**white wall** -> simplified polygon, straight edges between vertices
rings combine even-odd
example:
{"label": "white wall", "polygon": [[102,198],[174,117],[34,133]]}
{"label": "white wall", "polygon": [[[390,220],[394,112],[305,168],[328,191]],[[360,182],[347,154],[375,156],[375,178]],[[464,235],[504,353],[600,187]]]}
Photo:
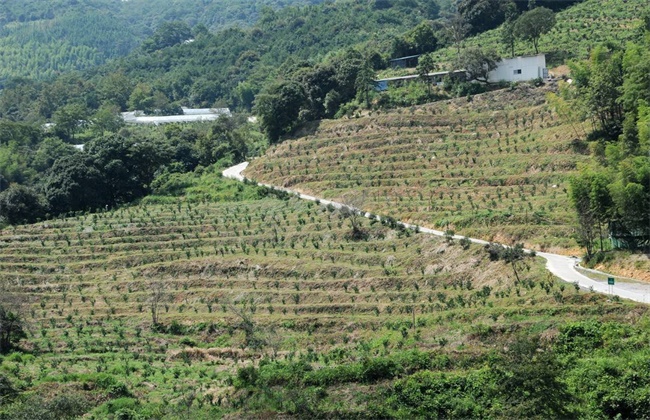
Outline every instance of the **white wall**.
{"label": "white wall", "polygon": [[[533,56],[523,56],[505,59],[499,62],[497,69],[490,72],[488,78],[489,82],[494,82],[505,81],[509,82],[514,81],[527,81],[544,76],[544,69],[546,69],[545,53]],[[521,69],[521,73],[517,72]]]}

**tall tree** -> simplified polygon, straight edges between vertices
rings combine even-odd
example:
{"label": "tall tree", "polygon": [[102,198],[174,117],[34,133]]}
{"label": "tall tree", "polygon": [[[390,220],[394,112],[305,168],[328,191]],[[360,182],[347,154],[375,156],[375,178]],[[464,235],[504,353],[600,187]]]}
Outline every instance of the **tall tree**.
{"label": "tall tree", "polygon": [[627,158],[620,163],[616,181],[609,186],[614,204],[617,212],[616,216],[625,229],[634,236],[638,237],[643,236],[650,244],[650,157],[641,155]]}
{"label": "tall tree", "polygon": [[357,74],[357,77],[355,83],[358,92],[360,92],[364,99],[366,109],[369,108],[370,104],[369,97],[370,91],[376,87],[376,74],[370,63],[366,61]]}
{"label": "tall tree", "polygon": [[6,353],[11,350],[17,341],[21,338],[25,336],[23,328],[23,322],[19,314],[8,309],[1,305],[0,306],[0,353]]}
{"label": "tall tree", "polygon": [[53,114],[53,121],[55,125],[55,133],[65,140],[74,140],[75,135],[87,122],[88,112],[85,106],[79,103],[73,103],[61,107]]}
{"label": "tall tree", "polygon": [[602,47],[598,47],[592,52],[592,56],[588,83],[586,87],[581,86],[583,97],[588,108],[603,134],[612,139],[617,139],[622,132],[622,128],[624,117],[624,109],[619,99],[621,88],[624,82],[624,76],[622,66],[622,54],[618,51],[609,51]]}
{"label": "tall tree", "polygon": [[503,258],[506,263],[511,265],[516,278],[518,282],[520,281],[519,272],[519,265],[524,259],[526,255],[524,251],[523,244],[515,244],[514,246],[506,248],[503,253]]}
{"label": "tall tree", "polygon": [[505,20],[500,29],[501,42],[505,45],[512,58],[515,54],[515,46],[517,37],[515,30],[515,24],[517,17],[517,8],[514,1],[509,1],[503,5],[504,10]]}
{"label": "tall tree", "polygon": [[596,238],[596,223],[597,219],[594,213],[594,208],[591,201],[591,180],[589,174],[583,173],[578,176],[571,179],[570,184],[570,196],[578,217],[578,224],[576,232],[576,238],[579,245],[585,247],[588,259],[594,254],[594,242]]}
{"label": "tall tree", "polygon": [[159,326],[159,313],[160,307],[166,297],[166,287],[165,283],[158,281],[154,282],[151,282],[149,286],[150,294],[149,299],[149,303],[152,320],[152,328],[154,329]]}
{"label": "tall tree", "polygon": [[108,103],[118,107],[122,111],[127,111],[127,103],[133,87],[132,80],[123,73],[121,72],[113,72],[101,78],[98,84],[97,89],[99,97],[102,102]]}
{"label": "tall tree", "polygon": [[457,64],[458,68],[464,69],[467,73],[470,80],[474,80],[488,84],[489,73],[495,69],[500,58],[496,52],[492,50],[484,50],[478,47],[472,47],[466,49],[460,56]]}
{"label": "tall tree", "polygon": [[91,118],[91,128],[94,134],[101,137],[105,132],[114,133],[124,126],[124,121],[121,116],[117,105],[107,104],[103,104]]}
{"label": "tall tree", "polygon": [[48,172],[43,182],[43,189],[52,212],[56,214],[72,211],[102,208],[109,203],[109,198],[106,193],[106,187],[104,179],[101,173],[92,161],[91,157],[84,153],[77,153],[57,160]]}
{"label": "tall tree", "polygon": [[447,41],[455,46],[457,51],[457,56],[460,56],[460,54],[462,43],[471,31],[471,26],[460,13],[455,13],[445,20],[444,27],[444,34]]}
{"label": "tall tree", "polygon": [[613,207],[613,203],[609,188],[611,181],[611,179],[602,171],[593,174],[591,181],[591,186],[589,194],[589,199],[594,218],[598,228],[598,233],[601,253],[604,249],[603,244],[604,235],[603,228],[611,218],[611,212]]}
{"label": "tall tree", "polygon": [[416,69],[421,80],[426,83],[429,95],[431,95],[431,79],[429,75],[435,68],[435,63],[432,54],[425,54],[419,57],[418,64]]}
{"label": "tall tree", "polygon": [[300,122],[298,117],[302,106],[306,100],[306,96],[303,87],[294,82],[282,82],[272,86],[262,93],[256,98],[254,110],[260,118],[261,126],[269,138],[270,142],[277,142],[281,135],[291,132],[297,125]]}
{"label": "tall tree", "polygon": [[142,47],[144,51],[150,52],[169,47],[179,44],[192,38],[192,29],[184,22],[174,21],[176,22],[165,22],[159,26],[151,37],[143,42]]}
{"label": "tall tree", "polygon": [[549,32],[556,25],[556,19],[553,11],[544,7],[538,7],[522,14],[517,20],[515,24],[515,34],[523,40],[531,42],[537,55],[539,52],[539,41],[541,36]]}
{"label": "tall tree", "polygon": [[405,39],[412,45],[412,54],[423,54],[432,52],[436,50],[438,41],[431,22],[429,21],[424,21],[418,25],[406,34]]}
{"label": "tall tree", "polygon": [[[6,282],[0,286],[0,354],[4,354],[12,350],[20,339],[26,337],[25,330],[26,322],[23,314],[24,304],[20,296],[9,290]],[[2,402],[0,399],[0,406]]]}

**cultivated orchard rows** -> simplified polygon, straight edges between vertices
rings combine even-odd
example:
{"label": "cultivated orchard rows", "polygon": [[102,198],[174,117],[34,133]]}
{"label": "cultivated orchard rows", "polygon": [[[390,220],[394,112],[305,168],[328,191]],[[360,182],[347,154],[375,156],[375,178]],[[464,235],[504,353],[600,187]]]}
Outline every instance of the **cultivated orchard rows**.
{"label": "cultivated orchard rows", "polygon": [[[378,223],[368,222],[371,238],[363,241],[350,240],[348,222],[333,209],[293,199],[289,201],[267,200],[231,204],[206,204],[150,205],[8,229],[1,238],[3,253],[0,263],[1,275],[16,289],[31,295],[34,305],[32,316],[62,321],[79,316],[131,316],[135,310],[147,317],[151,282],[165,282],[171,293],[161,320],[187,311],[190,316],[227,310],[224,305],[253,303],[259,311],[299,314],[336,312],[336,308],[354,307],[355,312],[380,313],[415,302],[427,303],[427,292],[437,282],[465,283],[469,291],[473,270],[446,261],[444,242],[405,230],[393,230]],[[481,264],[481,257],[469,266]],[[476,303],[476,299],[468,296],[468,302]],[[432,309],[443,309],[439,302]]]}
{"label": "cultivated orchard rows", "polygon": [[[235,367],[269,353],[281,358],[301,358],[321,364],[357,360],[354,351],[389,353],[407,346],[445,350],[451,345],[463,347],[473,334],[467,326],[475,322],[504,326],[516,323],[523,317],[544,319],[561,312],[593,313],[605,307],[591,303],[601,296],[579,293],[570,285],[560,283],[544,272],[542,261],[531,260],[520,281],[515,281],[511,270],[501,262],[491,262],[482,247],[432,237],[364,220],[367,239],[351,240],[349,223],[335,209],[294,199],[270,199],[233,203],[191,203],[151,204],[16,227],[2,231],[0,273],[7,288],[26,297],[25,316],[30,325],[24,345],[32,355],[5,359],[2,365],[15,380],[27,383],[52,380],[65,383],[78,374],[107,373],[123,379],[128,389],[146,400],[166,399],[177,402],[189,395],[200,403],[220,404]],[[158,305],[158,328],[153,328],[150,307],[154,290],[163,290]],[[411,329],[414,318],[418,329]]]}
{"label": "cultivated orchard rows", "polygon": [[575,172],[577,163],[587,159],[586,155],[578,154],[584,146],[574,140],[582,127],[573,127],[560,121],[559,117],[545,104],[546,89],[534,89],[524,86],[511,90],[388,112],[377,112],[367,117],[345,121],[323,121],[315,133],[279,144],[264,157],[253,161],[245,175],[260,182],[283,186],[337,201],[350,192],[366,191],[365,209],[429,227],[454,229],[464,235],[505,242],[520,241],[540,249],[576,246],[571,234],[575,217],[568,199],[568,176]]}

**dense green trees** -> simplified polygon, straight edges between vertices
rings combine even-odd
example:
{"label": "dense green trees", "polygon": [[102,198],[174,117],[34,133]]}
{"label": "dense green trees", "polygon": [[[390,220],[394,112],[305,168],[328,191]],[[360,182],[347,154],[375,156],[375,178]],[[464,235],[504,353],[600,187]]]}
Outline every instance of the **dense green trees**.
{"label": "dense green trees", "polygon": [[563,373],[564,368],[552,347],[542,342],[539,337],[523,337],[509,344],[508,349],[490,361],[492,374],[497,385],[496,393],[504,403],[497,409],[504,418],[571,418],[575,416],[570,407],[575,398],[569,391],[567,385],[560,379]]}
{"label": "dense green trees", "polygon": [[457,4],[458,11],[464,18],[471,27],[472,34],[480,33],[498,26],[503,22],[505,13],[503,0],[459,0]]}
{"label": "dense green trees", "polygon": [[501,41],[505,46],[511,57],[515,57],[515,45],[517,39],[515,29],[515,24],[517,17],[517,9],[515,3],[512,1],[508,1],[503,5],[504,13],[504,22],[500,29],[500,33]]}
{"label": "dense green trees", "polygon": [[326,117],[332,117],[341,112],[341,106],[357,98],[360,102],[368,103],[370,93],[374,86],[374,71],[371,58],[364,57],[358,50],[349,49],[339,54],[334,55],[322,63],[312,66],[306,63],[297,63],[286,66],[281,77],[273,84],[265,88],[256,98],[254,111],[260,116],[262,128],[273,143],[282,135],[289,133],[301,123]]}
{"label": "dense green trees", "polygon": [[164,22],[157,28],[153,35],[145,40],[142,45],[143,50],[147,52],[151,52],[176,45],[189,40],[192,38],[192,31],[188,24],[184,22],[175,21],[173,22]]}
{"label": "dense green trees", "polygon": [[570,408],[574,398],[561,378],[565,370],[555,349],[534,336],[521,336],[508,343],[503,350],[489,355],[486,365],[465,373],[424,370],[397,380],[391,387],[375,399],[371,407],[375,416],[381,418],[570,418],[576,415]]}
{"label": "dense green trees", "polygon": [[98,210],[109,204],[105,196],[105,186],[99,171],[94,165],[90,157],[80,153],[56,160],[43,184],[45,196],[54,214],[72,211],[91,209]]}
{"label": "dense green trees", "polygon": [[614,47],[602,46],[594,49],[590,61],[573,65],[574,91],[578,98],[577,104],[584,114],[591,117],[595,130],[591,135],[598,163],[582,169],[580,175],[572,181],[571,195],[578,214],[580,224],[578,234],[580,241],[586,248],[589,256],[593,255],[595,239],[600,238],[600,249],[603,249],[602,239],[607,226],[615,237],[622,238],[623,245],[631,247],[650,246],[650,143],[648,139],[648,110],[647,101],[650,84],[647,71],[650,67],[650,55],[645,44],[629,44],[624,51]]}
{"label": "dense green trees", "polygon": [[400,57],[427,53],[435,51],[438,46],[438,35],[434,29],[431,21],[423,21],[415,27],[404,34],[394,38],[391,53],[391,57]]}
{"label": "dense green trees", "polygon": [[290,81],[277,84],[270,87],[258,96],[255,103],[255,111],[260,117],[261,126],[268,136],[271,142],[277,142],[281,135],[290,132],[299,122],[298,116],[301,108],[306,101],[306,95],[303,88],[296,82]]}
{"label": "dense green trees", "polygon": [[[67,74],[47,83],[8,79],[0,96],[0,117],[20,121],[46,122],[60,117],[59,135],[72,139],[75,131],[72,109],[62,107],[73,106],[85,110],[76,120],[111,124],[108,109],[116,106],[120,111],[137,110],[166,114],[178,112],[180,104],[190,107],[226,106],[251,111],[257,93],[272,94],[273,85],[294,81],[306,88],[308,106],[303,108],[300,119],[304,121],[335,115],[341,106],[355,97],[358,91],[369,92],[369,83],[362,89],[355,85],[358,65],[350,60],[337,60],[342,48],[364,42],[363,50],[365,74],[383,67],[390,52],[390,44],[395,35],[402,38],[408,53],[432,52],[440,44],[431,20],[437,18],[437,8],[422,0],[392,3],[380,8],[350,0],[339,2],[301,8],[288,8],[277,11],[268,9],[256,25],[249,29],[233,28],[210,34],[203,25],[191,31],[188,23],[171,22],[159,27],[142,48],[127,58],[82,74]],[[189,37],[195,40],[190,43],[182,43]],[[102,127],[97,127],[97,134],[101,133]],[[305,71],[310,66],[314,72]]]}
{"label": "dense green trees", "polygon": [[[62,140],[60,130],[43,130],[29,124],[0,120],[0,224],[32,223],[40,219],[68,212],[102,209],[127,203],[149,194],[157,177],[192,171],[199,165],[208,166],[215,164],[224,165],[241,162],[251,154],[258,154],[268,145],[263,135],[242,116],[223,117],[212,123],[192,125],[140,126],[124,126],[123,120],[115,121],[116,106],[106,104],[88,123],[77,128],[78,136],[86,142],[82,151]],[[99,118],[102,111],[107,112],[105,118]]]}
{"label": "dense green trees", "polygon": [[246,160],[249,152],[249,145],[246,141],[245,137],[247,134],[242,129],[237,127],[237,123],[232,118],[222,117],[215,122],[210,129],[207,135],[201,137],[196,141],[197,156],[201,165],[206,166],[212,165],[222,159],[229,159],[233,162],[241,162]]}
{"label": "dense green trees", "polygon": [[7,223],[12,224],[33,223],[40,219],[44,218],[47,212],[47,205],[42,196],[33,189],[22,185],[14,184],[0,193],[0,217]]}
{"label": "dense green trees", "polygon": [[[215,0],[209,1],[179,0],[171,2],[166,0],[143,0],[117,1],[108,0],[78,1],[50,1],[46,3],[36,0],[5,0],[0,9],[0,48],[4,51],[0,58],[0,84],[3,79],[18,75],[44,79],[50,78],[64,72],[94,67],[110,59],[124,56],[135,49],[166,22],[176,21],[197,28],[193,35],[198,35],[209,28],[214,31],[235,26],[247,27],[253,24],[266,6],[275,9],[287,6],[320,3],[320,0],[264,0],[252,3],[240,0]],[[153,35],[148,46],[167,44],[163,37]]]}
{"label": "dense green trees", "polygon": [[428,75],[435,69],[435,63],[433,58],[431,54],[425,54],[419,57],[418,64],[416,69],[420,78],[424,81],[427,85],[428,94],[431,95],[431,79]]}
{"label": "dense green trees", "polygon": [[[9,300],[6,295],[1,303],[0,301],[0,354],[6,353],[13,349],[16,342],[25,336],[24,326],[24,322],[19,313],[13,310],[12,309]],[[11,390],[6,388],[7,384],[0,384],[5,387],[2,391],[4,395],[0,394],[3,397],[8,395]]]}

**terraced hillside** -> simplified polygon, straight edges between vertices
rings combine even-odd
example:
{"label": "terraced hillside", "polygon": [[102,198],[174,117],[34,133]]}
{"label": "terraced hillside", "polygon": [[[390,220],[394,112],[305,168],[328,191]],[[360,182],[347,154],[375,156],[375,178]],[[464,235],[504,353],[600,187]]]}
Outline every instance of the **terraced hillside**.
{"label": "terraced hillside", "polygon": [[[575,289],[548,276],[539,260],[529,259],[519,263],[519,281],[505,263],[491,260],[483,248],[455,243],[363,220],[363,239],[353,240],[349,221],[332,209],[312,203],[267,198],[260,200],[222,203],[175,201],[157,205],[153,204],[11,228],[0,233],[2,298],[22,303],[22,312],[28,322],[27,336],[20,344],[24,351],[0,358],[0,372],[16,387],[33,393],[11,405],[0,405],[0,414],[5,411],[38,417],[62,410],[67,416],[92,411],[97,418],[123,418],[136,412],[147,418],[176,418],[184,415],[209,418],[229,412],[277,412],[305,414],[305,407],[330,415],[392,409],[390,404],[380,408],[385,388],[414,374],[471,375],[483,366],[496,343],[512,340],[515,332],[526,335],[555,330],[570,322],[597,318],[605,322],[626,323],[634,307],[635,321],[646,310]],[[152,307],[158,319],[153,328]]]}
{"label": "terraced hillside", "polygon": [[347,120],[323,121],[307,135],[287,141],[270,149],[265,156],[252,162],[244,175],[258,181],[290,188],[329,199],[344,201],[351,196],[362,196],[363,208],[378,214],[387,215],[422,226],[449,229],[464,235],[508,243],[516,241],[544,250],[570,250],[577,246],[572,237],[574,215],[567,195],[568,177],[574,173],[579,162],[586,161],[583,143],[575,140],[582,128],[564,123],[545,103],[545,95],[550,88],[534,88],[521,86],[513,90],[504,90],[477,96],[387,112],[376,112],[368,116]]}
{"label": "terraced hillside", "polygon": [[[176,403],[197,390],[196,401],[217,404],[228,395],[227,377],[241,362],[254,360],[261,354],[282,354],[281,358],[308,356],[307,348],[326,354],[376,340],[373,331],[385,325],[404,325],[414,305],[418,318],[444,310],[453,312],[463,307],[485,306],[492,290],[503,290],[504,296],[514,292],[498,263],[488,263],[481,250],[448,246],[435,239],[378,226],[368,227],[371,239],[361,242],[350,241],[348,223],[326,208],[293,201],[268,200],[220,204],[188,204],[180,202],[163,206],[147,206],[47,222],[8,230],[1,233],[2,254],[0,268],[5,290],[26,298],[26,312],[32,327],[25,346],[39,356],[28,365],[7,358],[1,366],[6,370],[16,369],[15,377],[43,388],[55,383],[95,381],[79,374],[106,373],[122,379],[132,393],[148,402],[167,398]],[[160,291],[158,323],[165,326],[152,333],[151,302],[154,291]],[[260,326],[254,332],[237,327],[250,318]],[[108,400],[111,396],[100,393],[88,399]],[[66,388],[63,384],[55,386],[54,394]],[[456,331],[444,340],[457,340]],[[397,347],[399,339],[387,346]],[[447,336],[438,335],[435,343]],[[556,287],[551,279],[547,287]]]}
{"label": "terraced hillside", "polygon": [[[547,62],[550,67],[565,64],[568,60],[587,59],[591,50],[599,44],[612,43],[622,46],[642,36],[643,15],[648,12],[648,2],[644,0],[585,0],[557,13],[556,17],[557,23],[549,33],[540,38],[539,51],[547,54]],[[499,52],[505,57],[510,56],[510,50],[502,43],[499,29],[495,29],[480,34],[467,40],[466,45],[492,49]],[[456,55],[456,48],[444,48],[435,53],[436,62],[450,62]],[[515,55],[531,54],[535,52],[531,43],[518,41],[515,50]]]}

